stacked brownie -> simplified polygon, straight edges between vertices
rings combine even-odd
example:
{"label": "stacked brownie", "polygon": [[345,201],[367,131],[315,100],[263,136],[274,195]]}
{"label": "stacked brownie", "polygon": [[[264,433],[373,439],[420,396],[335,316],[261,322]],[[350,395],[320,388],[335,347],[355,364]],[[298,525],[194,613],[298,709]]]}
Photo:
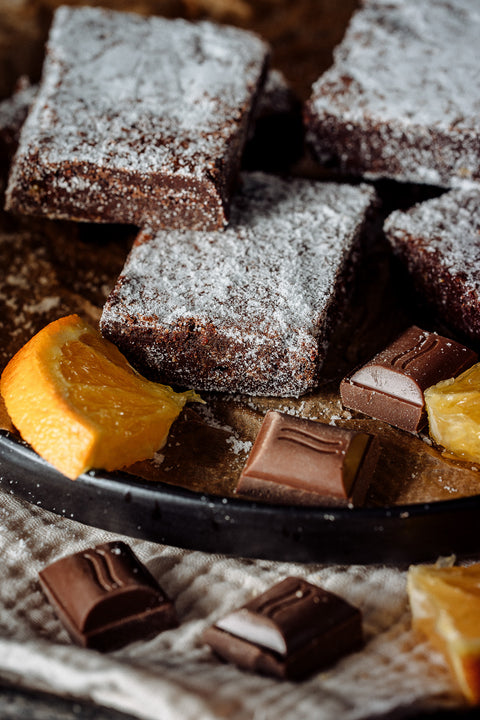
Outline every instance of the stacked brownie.
{"label": "stacked brownie", "polygon": [[[131,223],[140,229],[123,270],[103,310],[101,328],[138,369],[154,379],[208,391],[298,398],[318,386],[333,326],[339,320],[357,271],[377,196],[371,185],[345,182],[351,176],[460,188],[389,219],[385,228],[396,252],[406,261],[419,287],[457,333],[478,337],[477,257],[480,130],[474,49],[480,21],[468,2],[449,3],[367,0],[354,16],[331,69],[316,82],[304,114],[309,144],[317,159],[340,170],[336,183],[239,171],[252,120],[294,114],[296,105],[282,76],[271,74],[265,104],[259,101],[267,72],[269,49],[258,36],[236,29],[87,8],[60,8],[55,15],[40,89],[22,131],[7,190],[7,208],[20,213],[93,222]],[[414,404],[415,423],[405,429],[416,432],[423,421],[423,385],[418,382],[422,402]],[[344,384],[344,391],[358,392],[358,373]],[[369,402],[377,388],[367,384],[361,397]],[[350,504],[353,496],[342,485],[340,502]],[[282,168],[282,142],[273,163]],[[256,166],[247,156],[244,167]]]}
{"label": "stacked brownie", "polygon": [[24,126],[7,193],[7,208],[21,213],[97,222],[118,222],[166,227],[222,228],[227,220],[230,199],[256,98],[263,82],[268,60],[268,47],[256,35],[233,28],[221,28],[209,22],[199,23],[140,16],[87,7],[76,9],[61,7],[56,13],[49,39],[42,81],[37,98]]}
{"label": "stacked brownie", "polygon": [[419,294],[453,333],[475,340],[480,339],[480,277],[477,270],[480,253],[479,223],[480,173],[480,94],[478,82],[478,35],[480,31],[480,17],[474,4],[464,0],[453,3],[440,3],[430,0],[419,3],[414,0],[366,0],[353,17],[343,42],[336,50],[334,64],[315,84],[305,112],[308,140],[316,158],[343,173],[373,179],[379,178],[459,189],[404,212],[395,211],[384,227],[394,251],[410,272]]}
{"label": "stacked brownie", "polygon": [[394,251],[407,268],[419,295],[446,325],[472,341],[480,341],[480,189],[453,190],[439,197],[418,205],[407,211],[396,211],[389,216],[385,225],[385,231]]}
{"label": "stacked brownie", "polygon": [[[358,259],[366,217],[376,194],[369,188],[245,174],[235,195],[230,225],[224,230],[243,149],[267,67],[268,49],[258,37],[235,29],[131,15],[92,8],[58,9],[50,35],[42,81],[36,100],[23,129],[7,191],[7,207],[18,212],[78,220],[132,223],[142,228],[124,270],[103,312],[102,332],[120,346],[135,366],[157,379],[201,389],[296,397],[316,386],[334,320],[338,318]],[[267,95],[270,107],[280,104],[280,114],[294,104],[283,79],[272,74]],[[267,116],[262,103],[256,113],[258,118]]]}

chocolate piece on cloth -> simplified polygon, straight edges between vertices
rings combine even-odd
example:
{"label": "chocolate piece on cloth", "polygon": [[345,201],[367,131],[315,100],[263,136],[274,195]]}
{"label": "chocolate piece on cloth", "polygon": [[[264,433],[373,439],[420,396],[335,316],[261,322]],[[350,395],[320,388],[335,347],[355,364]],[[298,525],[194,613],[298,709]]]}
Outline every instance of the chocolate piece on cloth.
{"label": "chocolate piece on cloth", "polygon": [[442,380],[456,376],[476,362],[477,354],[461,344],[434,333],[412,326],[401,335],[390,345],[366,364],[342,380],[340,390],[342,402],[345,407],[361,412],[409,432],[417,432],[425,426],[427,419],[424,397],[424,390]]}
{"label": "chocolate piece on cloth", "polygon": [[78,645],[103,651],[114,650],[134,641],[148,638],[170,628],[177,627],[178,623],[173,605],[155,579],[138,559],[127,544],[114,540],[60,559],[39,572],[40,585],[72,638]]}
{"label": "chocolate piece on cloth", "polygon": [[363,643],[361,612],[343,599],[300,578],[288,577],[242,607],[226,616],[204,632],[203,639],[221,658],[243,669],[285,679],[300,680],[316,671],[327,667],[346,654],[360,648]]}
{"label": "chocolate piece on cloth", "polygon": [[269,57],[269,47],[255,34],[232,27],[221,27],[209,22],[192,23],[184,20],[149,17],[92,7],[70,8],[57,8],[50,34],[39,92],[22,132],[7,191],[7,208],[20,213],[75,220],[169,227],[221,228],[227,223],[230,200],[257,95],[263,84]]}
{"label": "chocolate piece on cloth", "polygon": [[379,444],[376,437],[367,433],[332,426],[319,422],[274,411],[268,411],[236,488],[236,493],[251,498],[279,504],[296,504],[328,506],[362,505],[379,456]]}
{"label": "chocolate piece on cloth", "polygon": [[221,233],[173,230],[153,232],[146,228],[138,235],[122,272],[102,311],[101,333],[119,347],[136,368],[152,379],[198,390],[296,397],[317,386],[332,330],[345,308],[361,254],[369,213],[376,201],[375,191],[367,185],[351,186],[297,179],[286,179],[258,172],[241,174],[241,184],[233,202],[230,225]]}

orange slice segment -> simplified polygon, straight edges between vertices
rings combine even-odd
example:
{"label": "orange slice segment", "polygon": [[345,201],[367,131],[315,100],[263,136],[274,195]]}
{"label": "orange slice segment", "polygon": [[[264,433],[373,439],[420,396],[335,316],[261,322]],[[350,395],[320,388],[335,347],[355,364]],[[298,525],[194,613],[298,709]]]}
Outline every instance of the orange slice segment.
{"label": "orange slice segment", "polygon": [[457,377],[439,382],[425,391],[425,402],[429,420],[430,433],[435,442],[460,459],[480,463],[480,362]]}
{"label": "orange slice segment", "polygon": [[480,563],[466,567],[441,567],[424,565],[410,567],[408,574],[408,591],[412,613],[414,627],[425,634],[436,648],[443,652],[463,693],[471,703],[480,704]]}
{"label": "orange slice segment", "polygon": [[90,468],[117,469],[150,457],[165,444],[171,426],[188,400],[200,400],[193,390],[178,394],[168,387],[148,380],[135,371],[116,347],[76,315],[70,315],[48,325],[30,340],[11,360],[3,372],[0,383],[0,391],[11,419],[23,438],[45,459],[72,480]]}

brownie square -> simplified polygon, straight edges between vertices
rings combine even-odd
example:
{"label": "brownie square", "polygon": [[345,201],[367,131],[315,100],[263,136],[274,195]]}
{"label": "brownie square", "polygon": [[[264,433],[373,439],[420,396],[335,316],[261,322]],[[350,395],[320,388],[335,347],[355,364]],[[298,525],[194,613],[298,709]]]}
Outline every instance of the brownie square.
{"label": "brownie square", "polygon": [[230,194],[237,174],[252,112],[266,69],[269,48],[255,34],[207,22],[191,23],[88,7],[76,8],[62,7],[56,11],[48,43],[41,87],[22,134],[7,193],[7,209],[21,213],[95,222],[120,222],[159,227],[222,228],[227,221]]}
{"label": "brownie square", "polygon": [[417,205],[407,211],[395,211],[386,219],[385,231],[394,252],[406,266],[419,296],[451,330],[473,340],[480,340],[480,189],[460,190],[449,191],[440,197]]}
{"label": "brownie square", "polygon": [[480,86],[478,82],[478,39],[480,31],[480,15],[475,4],[467,0],[440,2],[433,0],[367,0],[353,17],[343,41],[336,50],[334,65],[315,83],[306,111],[309,142],[317,159],[347,173],[373,179],[383,177],[404,181],[451,187],[470,181],[480,181]]}
{"label": "brownie square", "polygon": [[143,373],[165,382],[202,389],[263,395],[299,396],[315,386],[326,351],[331,326],[349,285],[367,211],[374,201],[375,193],[371,187],[342,185],[297,179],[286,180],[260,173],[245,173],[232,206],[231,224],[224,232],[162,231],[156,233],[146,230],[139,234],[116,285],[102,310],[101,329]]}

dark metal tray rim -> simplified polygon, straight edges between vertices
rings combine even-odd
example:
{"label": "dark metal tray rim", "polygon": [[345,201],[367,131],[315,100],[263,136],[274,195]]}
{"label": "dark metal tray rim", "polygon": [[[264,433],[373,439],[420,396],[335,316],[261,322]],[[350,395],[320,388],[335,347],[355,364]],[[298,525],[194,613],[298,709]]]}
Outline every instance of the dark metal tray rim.
{"label": "dark metal tray rim", "polygon": [[69,480],[36,454],[27,443],[6,430],[0,430],[0,488],[33,504],[79,522],[115,532],[179,547],[237,556],[306,562],[405,563],[436,559],[439,555],[473,556],[480,550],[480,496],[411,504],[355,508],[284,506],[194,492],[174,485],[146,480],[125,472],[89,471],[74,481]]}

